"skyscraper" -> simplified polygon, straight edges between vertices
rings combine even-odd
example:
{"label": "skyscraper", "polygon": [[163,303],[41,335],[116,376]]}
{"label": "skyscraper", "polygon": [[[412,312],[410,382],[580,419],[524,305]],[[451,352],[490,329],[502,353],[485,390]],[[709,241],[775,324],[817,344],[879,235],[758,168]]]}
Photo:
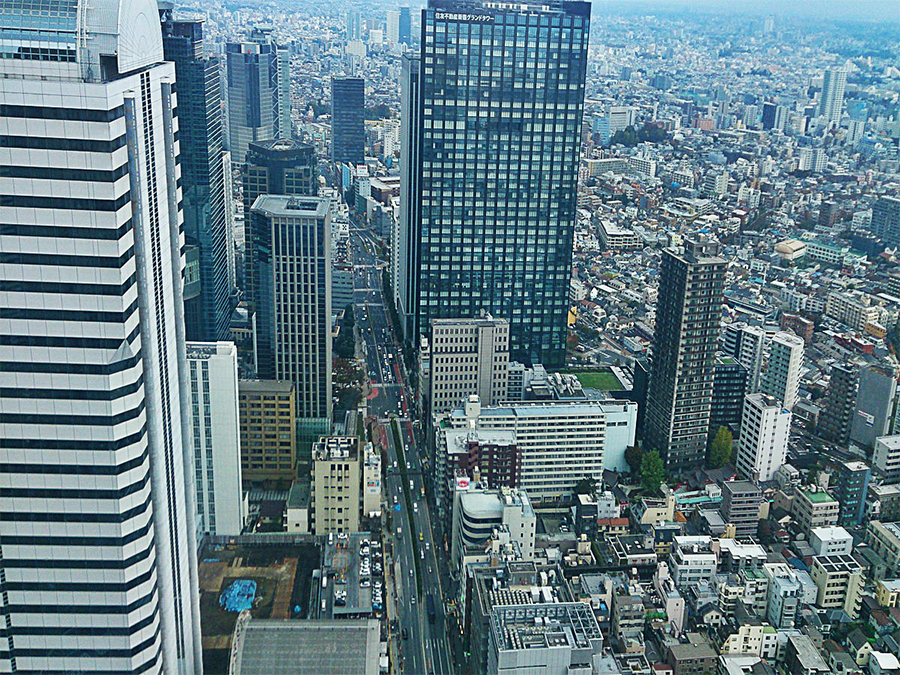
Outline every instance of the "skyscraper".
{"label": "skyscraper", "polygon": [[407,252],[400,266],[407,279],[398,283],[407,339],[415,344],[434,318],[466,318],[485,310],[510,322],[511,351],[519,360],[557,367],[564,364],[567,314],[590,9],[590,3],[577,1],[512,6],[459,0],[431,0],[422,13],[421,59],[404,61],[401,109],[415,111],[416,125],[407,125],[401,141],[407,203],[399,250]]}
{"label": "skyscraper", "polygon": [[0,39],[6,57],[0,60],[0,396],[0,612],[0,672],[161,673],[187,675],[202,672],[192,467],[188,409],[182,291],[181,219],[174,64],[165,61],[156,3],[148,0],[49,3],[8,0],[0,13]]}
{"label": "skyscraper", "polygon": [[846,70],[842,69],[825,70],[821,97],[819,103],[818,114],[826,118],[830,121],[839,122],[843,111],[844,96],[847,76]]}
{"label": "skyscraper", "polygon": [[233,232],[226,216],[226,158],[223,152],[223,137],[222,102],[218,59],[205,56],[203,50],[203,20],[177,20],[173,18],[172,2],[160,3],[160,11],[165,59],[175,63],[177,81],[180,85],[179,100],[179,134],[185,239],[189,260],[197,259],[197,273],[187,275],[198,280],[190,286],[195,290],[185,292],[185,329],[188,340],[225,340],[230,338],[230,318],[235,305]]}
{"label": "skyscraper", "polygon": [[736,457],[736,468],[741,476],[754,481],[765,482],[773,479],[776,471],[785,463],[792,415],[780,402],[772,396],[762,393],[755,393],[746,396],[744,403],[740,437]]}
{"label": "skyscraper", "polygon": [[646,449],[659,451],[670,471],[678,471],[696,466],[702,462],[705,456],[710,416],[716,344],[718,336],[724,285],[725,261],[717,255],[717,244],[703,240],[687,240],[683,248],[668,248],[663,253],[660,274],[660,288],[666,290],[659,295],[652,353],[652,374],[649,386],[644,438]]}
{"label": "skyscraper", "polygon": [[886,244],[893,247],[900,245],[900,198],[892,196],[882,196],[873,204],[871,226],[872,232]]}
{"label": "skyscraper", "polygon": [[709,434],[714,435],[720,427],[726,427],[731,431],[734,439],[738,437],[744,405],[744,398],[747,392],[748,372],[737,360],[729,356],[721,356],[716,359],[713,380],[714,384],[710,415]]}
{"label": "skyscraper", "polygon": [[337,163],[362,164],[365,160],[365,80],[360,77],[332,77],[331,85],[332,95],[332,160]]}
{"label": "skyscraper", "polygon": [[400,7],[399,26],[399,42],[407,44],[407,45],[412,44],[411,17],[410,7],[405,6]]}
{"label": "skyscraper", "polygon": [[[242,168],[243,203],[245,216],[245,236],[248,243],[258,238],[253,231],[254,221],[250,216],[250,211],[257,197],[266,194],[300,196],[315,196],[318,191],[315,148],[289,138],[249,144],[245,163]],[[251,311],[255,310],[257,291],[257,262],[253,256],[254,248],[247,246],[244,253],[243,270],[243,283],[244,297]]]}
{"label": "skyscraper", "polygon": [[230,150],[235,164],[243,164],[251,142],[291,137],[289,52],[277,45],[267,31],[254,30],[249,42],[225,44],[226,80],[226,105],[228,113]]}
{"label": "skyscraper", "polygon": [[797,401],[799,392],[800,373],[803,364],[804,344],[802,339],[791,333],[779,332],[773,338],[770,345],[770,353],[766,373],[763,379],[761,390],[777,399],[784,408],[792,410]]}
{"label": "skyscraper", "polygon": [[760,375],[763,360],[765,343],[765,331],[757,326],[751,326],[741,322],[728,323],[724,328],[722,338],[722,348],[725,353],[735,358],[747,370],[747,389],[745,393],[752,393],[759,391]]}
{"label": "skyscraper", "polygon": [[898,410],[897,368],[888,363],[874,363],[860,370],[859,384],[855,407],[850,428],[850,440],[867,449],[874,447],[878,438],[892,433]]}
{"label": "skyscraper", "polygon": [[248,243],[248,253],[256,267],[255,332],[258,378],[291,382],[295,386],[298,418],[331,420],[332,409],[331,274],[331,229],[329,200],[320,198],[263,195],[257,198],[250,213],[253,237]]}
{"label": "skyscraper", "polygon": [[853,364],[836,364],[832,366],[830,379],[817,426],[817,431],[822,437],[842,445],[846,446],[849,440],[852,418],[856,402],[859,377],[858,367]]}
{"label": "skyscraper", "polygon": [[399,44],[399,34],[400,12],[397,10],[388,10],[386,14],[385,37],[388,43],[395,44]]}

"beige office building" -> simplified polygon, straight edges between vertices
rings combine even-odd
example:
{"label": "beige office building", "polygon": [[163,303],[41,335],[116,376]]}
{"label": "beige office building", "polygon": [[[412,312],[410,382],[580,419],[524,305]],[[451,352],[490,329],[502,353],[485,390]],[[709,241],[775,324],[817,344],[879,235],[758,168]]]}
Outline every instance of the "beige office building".
{"label": "beige office building", "polygon": [[267,380],[241,380],[239,384],[239,404],[241,467],[243,481],[284,480],[294,480],[297,455],[296,432],[296,409],[294,388],[290,382]]}
{"label": "beige office building", "polygon": [[471,319],[434,319],[431,323],[431,339],[427,347],[430,352],[430,380],[427,384],[428,398],[432,413],[445,413],[464,403],[470,395],[477,394],[484,405],[496,405],[507,398],[509,362],[509,322],[504,319],[495,319],[488,314],[479,318]]}
{"label": "beige office building", "polygon": [[361,499],[361,469],[359,439],[354,436],[327,436],[320,439],[313,447],[313,513],[314,525],[313,530],[316,535],[325,535],[331,533],[350,533],[359,532]]}

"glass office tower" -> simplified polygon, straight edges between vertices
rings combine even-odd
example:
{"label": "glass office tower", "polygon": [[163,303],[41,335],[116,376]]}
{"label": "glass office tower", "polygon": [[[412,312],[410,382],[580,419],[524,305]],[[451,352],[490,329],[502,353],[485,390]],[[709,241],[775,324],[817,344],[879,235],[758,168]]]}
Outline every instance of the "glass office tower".
{"label": "glass office tower", "polygon": [[365,80],[360,77],[332,77],[332,160],[336,163],[363,164],[365,160]]}
{"label": "glass office tower", "polygon": [[483,310],[511,321],[511,352],[516,359],[558,367],[564,364],[569,290],[590,11],[590,3],[556,0],[539,4],[494,5],[473,0],[431,0],[422,13],[421,55],[404,63],[401,107],[419,122],[402,134],[404,175],[417,181],[401,191],[411,209],[404,207],[398,248],[404,259],[399,260],[398,304],[409,340],[416,344],[433,318],[471,318]]}
{"label": "glass office tower", "polygon": [[[223,117],[218,58],[206,56],[203,51],[203,21],[199,19],[180,20],[174,17],[172,2],[161,2],[159,6],[165,59],[175,63],[176,79],[180,86],[178,111],[184,221],[188,265],[184,297],[186,338],[190,341],[230,340],[230,319],[237,301],[234,283],[234,242],[226,206],[226,168],[230,163],[223,150]],[[194,259],[197,267],[191,270]]]}

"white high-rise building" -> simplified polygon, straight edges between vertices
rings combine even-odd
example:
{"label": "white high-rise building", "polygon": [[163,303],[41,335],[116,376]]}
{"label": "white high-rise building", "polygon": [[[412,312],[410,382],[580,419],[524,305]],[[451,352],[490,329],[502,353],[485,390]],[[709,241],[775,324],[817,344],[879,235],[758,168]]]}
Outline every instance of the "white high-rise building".
{"label": "white high-rise building", "polygon": [[830,121],[839,122],[842,114],[847,75],[846,70],[842,69],[825,70],[823,81],[822,93],[819,103],[818,114],[826,118]]}
{"label": "white high-rise building", "polygon": [[181,192],[174,64],[165,62],[156,1],[106,0],[42,3],[6,0],[0,20],[0,138],[0,430],[0,673],[74,672],[196,675],[202,670],[191,443],[184,336]]}
{"label": "white high-rise building", "polygon": [[762,393],[756,393],[745,396],[736,463],[737,472],[745,478],[762,482],[772,480],[778,468],[785,464],[791,419],[791,412],[785,408],[772,396]]}
{"label": "white high-rise building", "polygon": [[804,341],[799,337],[789,332],[778,332],[771,341],[767,371],[763,379],[761,391],[772,396],[780,402],[782,406],[788,410],[792,410],[798,399],[800,377],[804,353]]}
{"label": "white high-rise building", "polygon": [[724,326],[722,341],[722,350],[733,357],[748,371],[747,386],[747,393],[753,393],[760,390],[760,374],[763,362],[765,343],[765,332],[761,327],[748,325],[742,322],[736,322]]}
{"label": "white high-rise building", "polygon": [[[481,431],[510,431],[519,457],[515,483],[537,499],[557,499],[568,496],[578,481],[586,477],[600,481],[604,469],[627,471],[624,455],[627,447],[634,444],[637,418],[637,404],[629,401],[609,400],[558,401],[513,403],[482,407],[477,396],[471,396],[464,405],[443,416],[435,416],[436,448],[448,448],[444,435],[448,429],[472,429]],[[436,473],[443,480],[452,478],[451,467],[447,466],[448,459],[445,454],[436,458]]]}
{"label": "white high-rise building", "polygon": [[400,12],[397,10],[387,10],[386,15],[386,28],[385,35],[388,42],[392,44],[398,44],[400,41],[400,32],[399,28],[400,22]]}
{"label": "white high-rise building", "polygon": [[204,343],[187,344],[188,375],[191,399],[193,446],[195,462],[194,471],[197,499],[197,518],[198,538],[204,534],[234,536],[241,534],[247,511],[242,496],[238,399],[237,349],[232,342]]}

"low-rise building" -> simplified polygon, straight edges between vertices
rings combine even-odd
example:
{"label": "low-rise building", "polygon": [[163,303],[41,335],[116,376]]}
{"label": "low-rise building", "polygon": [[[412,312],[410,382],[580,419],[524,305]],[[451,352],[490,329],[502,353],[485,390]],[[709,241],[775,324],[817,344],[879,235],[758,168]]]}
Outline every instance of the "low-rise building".
{"label": "low-rise building", "polygon": [[847,530],[839,526],[814,527],[810,533],[810,544],[815,551],[817,555],[834,555],[851,554],[853,547],[853,538]]}
{"label": "low-rise building", "polygon": [[876,584],[876,593],[875,598],[879,605],[886,608],[893,608],[900,607],[900,579],[893,579],[889,580],[879,580]]}
{"label": "low-rise building", "polygon": [[883,478],[884,483],[889,484],[900,483],[900,435],[891,435],[889,436],[883,436],[876,439],[873,460],[873,467],[878,474]]}
{"label": "low-rise building", "polygon": [[604,220],[600,220],[597,225],[597,231],[600,242],[606,250],[616,251],[633,250],[639,249],[643,247],[642,239],[633,231],[628,229],[622,228],[610,221]]}
{"label": "low-rise building", "polygon": [[494,608],[489,639],[487,674],[492,675],[529,675],[536,672],[545,675],[568,675],[575,672],[590,672],[593,660],[601,654],[603,645],[602,635],[590,606],[585,603],[554,603],[546,604]]}
{"label": "low-rise building", "polygon": [[814,528],[837,525],[839,517],[840,504],[828,492],[814,485],[807,488],[800,488],[795,491],[792,503],[792,515],[797,525],[801,531],[808,533]]}
{"label": "low-rise building", "polygon": [[884,484],[880,485],[869,485],[869,491],[868,504],[869,508],[868,512],[872,519],[876,519],[882,522],[895,522],[900,521],[900,484]]}
{"label": "low-rise building", "polygon": [[869,523],[866,530],[866,541],[871,547],[886,563],[889,576],[894,577],[900,576],[900,524],[891,522],[887,523],[875,520]]}
{"label": "low-rise building", "polygon": [[789,635],[785,655],[785,665],[789,675],[828,675],[831,671],[810,637],[804,634]]}
{"label": "low-rise building", "polygon": [[672,667],[673,675],[714,675],[716,668],[718,657],[715,650],[698,634],[690,632],[687,636],[688,642],[668,646],[667,663]]}
{"label": "low-rise building", "polygon": [[814,556],[811,571],[811,576],[817,588],[816,606],[825,609],[843,609],[853,620],[859,615],[862,588],[864,579],[862,565],[852,555],[821,555]]}
{"label": "low-rise building", "polygon": [[712,538],[707,536],[675,536],[671,557],[671,565],[672,577],[676,585],[680,589],[705,581],[710,582],[716,573],[718,561],[717,556],[712,547]]}

